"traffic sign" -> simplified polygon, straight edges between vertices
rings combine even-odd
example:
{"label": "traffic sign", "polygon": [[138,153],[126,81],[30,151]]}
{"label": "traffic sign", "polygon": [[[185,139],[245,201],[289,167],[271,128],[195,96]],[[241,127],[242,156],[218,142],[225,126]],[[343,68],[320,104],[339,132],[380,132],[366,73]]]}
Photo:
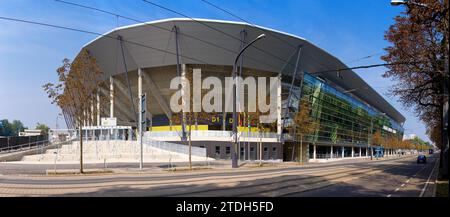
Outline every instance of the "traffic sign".
{"label": "traffic sign", "polygon": [[145,131],[146,127],[146,94],[142,94],[141,97],[141,112],[140,117],[141,131]]}
{"label": "traffic sign", "polygon": [[101,126],[110,127],[111,127],[117,126],[117,118],[113,117],[115,118],[101,118]]}
{"label": "traffic sign", "polygon": [[139,134],[140,152],[140,168],[142,171],[143,167],[143,132],[145,131],[146,127],[146,94],[142,94],[140,97],[140,103],[139,122],[140,122],[139,129]]}

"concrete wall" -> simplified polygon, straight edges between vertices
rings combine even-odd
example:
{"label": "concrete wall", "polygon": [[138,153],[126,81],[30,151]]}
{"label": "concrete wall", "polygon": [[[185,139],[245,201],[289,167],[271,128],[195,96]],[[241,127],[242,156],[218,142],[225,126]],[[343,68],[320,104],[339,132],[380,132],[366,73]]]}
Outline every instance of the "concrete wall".
{"label": "concrete wall", "polygon": [[[207,151],[207,156],[211,158],[220,159],[230,159],[232,155],[227,155],[226,150],[227,152],[227,146],[231,152],[231,142],[217,141],[192,141],[193,146],[201,147],[205,147]],[[276,159],[283,159],[283,151],[281,143],[271,143],[265,142],[267,143],[262,143],[263,153],[263,160]],[[259,159],[259,143],[250,142],[250,148],[253,148],[253,152],[251,152],[250,160],[255,160]],[[247,143],[244,143],[242,141],[240,147],[245,147],[245,159],[248,159],[248,148]],[[216,146],[220,148],[220,155],[216,155]],[[189,142],[172,142],[174,143],[183,144],[187,145]],[[267,151],[264,152],[265,147]],[[274,148],[277,150],[274,152]],[[240,158],[243,159],[243,157]]]}
{"label": "concrete wall", "polygon": [[34,155],[44,153],[49,149],[53,149],[61,145],[69,144],[72,142],[64,142],[60,143],[54,144],[44,147],[45,148],[34,148],[29,150],[19,151],[11,153],[1,154],[0,157],[0,162],[9,161],[19,161],[25,156],[30,155]]}
{"label": "concrete wall", "polygon": [[[101,163],[105,161],[110,162],[139,162],[140,156],[140,147],[137,141],[130,141],[117,140],[113,141],[83,141],[83,160],[87,163]],[[25,156],[20,159],[23,162],[29,162],[52,163],[55,161],[61,163],[73,163],[79,161],[80,157],[80,147],[79,142],[73,142],[73,143],[60,146],[58,148],[48,149],[46,152]],[[187,162],[190,157],[186,154],[169,151],[148,145],[143,145],[143,152],[144,162]],[[204,157],[196,156],[192,155],[192,161],[197,161],[214,160]]]}

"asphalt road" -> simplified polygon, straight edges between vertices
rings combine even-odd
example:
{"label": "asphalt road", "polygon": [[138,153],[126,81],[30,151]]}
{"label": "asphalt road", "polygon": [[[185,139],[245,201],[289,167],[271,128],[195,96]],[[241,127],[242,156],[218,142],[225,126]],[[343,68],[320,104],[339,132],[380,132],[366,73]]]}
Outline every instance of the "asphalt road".
{"label": "asphalt road", "polygon": [[385,170],[381,173],[361,177],[348,182],[341,183],[327,187],[304,192],[290,194],[289,196],[306,197],[389,197],[420,197],[423,189],[426,194],[424,187],[433,170],[433,167],[437,166],[438,155],[435,154],[427,158],[427,164],[417,164],[414,159],[399,166]]}
{"label": "asphalt road", "polygon": [[157,172],[153,171],[141,173],[119,173],[104,175],[88,176],[58,176],[54,177],[30,175],[25,176],[14,174],[12,167],[24,168],[19,165],[3,165],[7,172],[0,170],[0,196],[157,196],[174,196],[178,197],[207,196],[291,196],[309,197],[322,196],[330,197],[337,196],[348,196],[352,197],[365,196],[390,197],[403,196],[420,196],[438,156],[435,154],[429,158],[427,164],[416,164],[415,157],[377,161],[346,161],[323,164],[310,164],[306,166],[298,166],[294,165],[279,167],[257,168],[241,168],[237,170],[225,169],[208,170],[191,172]]}

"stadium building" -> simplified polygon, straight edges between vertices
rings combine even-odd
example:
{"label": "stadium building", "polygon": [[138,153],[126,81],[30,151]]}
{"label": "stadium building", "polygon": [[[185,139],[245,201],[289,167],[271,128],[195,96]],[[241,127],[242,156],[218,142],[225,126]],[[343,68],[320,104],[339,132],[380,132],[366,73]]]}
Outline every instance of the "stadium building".
{"label": "stadium building", "polygon": [[[402,139],[405,119],[400,113],[353,71],[344,69],[348,67],[335,57],[304,39],[296,36],[270,29],[239,22],[199,19],[183,19],[175,18],[133,25],[114,29],[83,46],[96,59],[104,77],[105,85],[100,88],[99,94],[109,100],[99,102],[93,109],[102,108],[89,125],[100,125],[100,119],[104,117],[116,118],[117,125],[136,129],[139,95],[146,93],[147,120],[146,137],[156,140],[186,144],[186,135],[190,126],[192,145],[206,148],[208,157],[224,159],[231,157],[232,113],[205,113],[193,115],[190,123],[186,123],[181,116],[170,109],[170,99],[175,90],[170,89],[170,81],[177,75],[189,77],[195,69],[201,69],[202,77],[213,76],[223,78],[231,76],[234,60],[240,49],[259,35],[264,33],[266,37],[247,49],[238,63],[238,73],[243,77],[281,77],[277,99],[277,120],[271,124],[259,124],[253,121],[255,115],[240,111],[238,120],[239,138],[238,157],[242,160],[269,159],[289,161],[302,159],[304,161],[326,159],[339,159],[349,157],[368,157],[372,134],[378,131],[385,135],[397,136]],[[306,100],[309,104],[311,119],[318,124],[316,130],[303,138],[300,146],[299,136],[293,133],[293,121],[300,109],[300,99]],[[99,138],[103,135],[100,131],[92,136]],[[66,116],[70,116],[70,111],[64,111]],[[69,128],[75,125],[68,121]]]}

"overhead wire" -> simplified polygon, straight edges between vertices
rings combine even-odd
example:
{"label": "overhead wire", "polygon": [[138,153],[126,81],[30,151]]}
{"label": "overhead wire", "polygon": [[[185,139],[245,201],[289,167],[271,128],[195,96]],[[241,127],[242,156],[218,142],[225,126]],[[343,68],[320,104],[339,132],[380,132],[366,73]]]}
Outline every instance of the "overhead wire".
{"label": "overhead wire", "polygon": [[[105,34],[103,34],[87,30],[86,30],[59,25],[51,24],[47,23],[28,20],[15,18],[0,16],[0,19],[3,20],[25,23],[37,25],[49,27],[60,29],[68,30],[78,32],[104,37],[115,40],[119,40],[118,38]],[[137,46],[142,47],[161,52],[171,54],[175,56],[176,54],[172,52],[157,48],[136,42],[125,39],[122,39],[123,42]],[[206,64],[206,62],[195,58],[183,55],[180,55],[181,57]]]}
{"label": "overhead wire", "polygon": [[[213,7],[230,15],[242,21],[247,23],[252,26],[256,28],[258,28],[256,25],[249,21],[239,16],[234,13],[219,6],[207,0],[200,0],[203,2]],[[372,54],[356,59],[351,61],[345,64],[353,63],[361,60],[370,58],[384,53],[385,52],[379,52],[377,53]],[[264,32],[268,34],[288,45],[294,47],[296,46],[294,45],[293,45],[285,40],[270,32],[266,31]],[[326,70],[322,72],[316,72],[317,74],[327,72],[332,72],[339,71],[339,69],[334,69],[332,70]],[[323,66],[323,65],[319,63],[316,59],[307,53],[304,53],[304,55],[310,56],[317,64]]]}
{"label": "overhead wire", "polygon": [[372,57],[380,55],[386,53],[384,52],[379,52],[375,53],[359,58],[352,60],[348,62],[345,63],[347,64],[354,63],[362,60],[372,58]]}
{"label": "overhead wire", "polygon": [[[240,42],[242,42],[243,41],[239,38],[235,36],[225,32],[210,25],[206,24],[206,22],[203,22],[197,19],[195,19],[187,15],[175,10],[166,7],[148,0],[142,0],[142,1],[154,6],[171,12],[189,19],[206,27],[220,33]],[[249,46],[261,52],[273,57],[278,60],[289,65],[293,65],[286,60],[285,60],[278,56],[270,52],[260,48],[255,45],[253,45]]]}
{"label": "overhead wire", "polygon": [[[119,17],[125,19],[136,22],[136,23],[140,23],[144,26],[150,26],[164,31],[171,32],[172,32],[172,29],[168,29],[158,25],[144,21],[133,18],[119,14],[114,12],[108,11],[90,6],[80,4],[62,0],[54,0],[57,2],[63,3],[69,5],[96,11]],[[197,37],[186,33],[180,32],[178,32],[179,34],[184,36],[201,42],[215,47],[231,53],[236,54],[238,53],[238,51],[232,50],[230,49],[217,44]],[[260,64],[268,66],[275,69],[277,67],[253,57],[245,56],[248,58]]]}

